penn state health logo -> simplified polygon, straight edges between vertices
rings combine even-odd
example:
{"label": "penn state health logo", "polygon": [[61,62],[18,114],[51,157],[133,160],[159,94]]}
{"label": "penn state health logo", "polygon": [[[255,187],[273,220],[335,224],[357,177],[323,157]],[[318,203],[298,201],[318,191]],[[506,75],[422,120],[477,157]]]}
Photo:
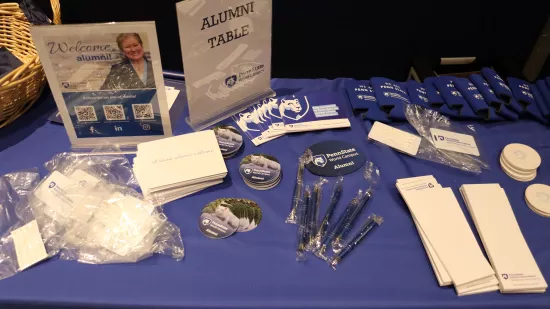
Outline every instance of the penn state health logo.
{"label": "penn state health logo", "polygon": [[56,183],[52,181],[49,185],[49,188],[52,188],[56,186]]}
{"label": "penn state health logo", "polygon": [[206,218],[202,220],[202,224],[206,226],[207,224],[208,226],[211,222],[211,220],[207,218]]}
{"label": "penn state health logo", "polygon": [[237,82],[237,75],[233,75],[231,76],[226,78],[225,80],[225,84],[228,88],[232,88]]}
{"label": "penn state health logo", "polygon": [[327,164],[327,159],[325,155],[323,154],[319,154],[321,155],[317,155],[313,156],[313,162],[316,166],[323,167]]}

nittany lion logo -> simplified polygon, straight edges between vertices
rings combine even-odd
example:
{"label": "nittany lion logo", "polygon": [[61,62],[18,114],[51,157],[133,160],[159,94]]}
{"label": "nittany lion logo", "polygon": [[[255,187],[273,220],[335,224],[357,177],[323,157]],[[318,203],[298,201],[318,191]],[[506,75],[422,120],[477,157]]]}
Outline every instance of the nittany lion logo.
{"label": "nittany lion logo", "polygon": [[211,220],[207,218],[206,218],[202,220],[202,224],[206,226],[207,224],[208,226],[211,222]]}
{"label": "nittany lion logo", "polygon": [[232,88],[237,82],[237,77],[236,75],[232,75],[232,76],[226,78],[225,80],[225,84],[228,88]]}
{"label": "nittany lion logo", "polygon": [[49,185],[49,188],[52,188],[56,186],[56,183],[52,181]]}
{"label": "nittany lion logo", "polygon": [[323,167],[327,164],[327,159],[325,155],[323,154],[319,155],[313,156],[313,162],[316,166]]}
{"label": "nittany lion logo", "polygon": [[548,203],[550,201],[550,197],[547,193],[541,192],[537,192],[536,195],[539,201],[543,202],[544,203]]}
{"label": "nittany lion logo", "polygon": [[62,86],[65,88],[69,88],[70,84],[67,82],[62,82]]}
{"label": "nittany lion logo", "polygon": [[514,153],[514,154],[518,159],[522,160],[526,158],[526,154],[522,151],[520,150],[516,150]]}

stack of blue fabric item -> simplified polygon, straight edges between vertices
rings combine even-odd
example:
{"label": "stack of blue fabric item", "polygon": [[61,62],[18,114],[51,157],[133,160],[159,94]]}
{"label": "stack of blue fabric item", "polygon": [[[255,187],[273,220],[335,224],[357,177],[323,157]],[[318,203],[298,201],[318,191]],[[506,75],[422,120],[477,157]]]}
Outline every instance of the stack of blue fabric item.
{"label": "stack of blue fabric item", "polygon": [[412,80],[405,82],[397,82],[390,79],[375,76],[368,81],[359,81],[353,80],[346,83],[346,88],[353,110],[362,113],[363,119],[388,123],[394,121],[405,121],[405,104],[415,104],[438,111],[443,114],[455,119],[460,119],[490,121],[499,121],[516,120],[521,117],[534,119],[544,124],[550,124],[550,77],[539,80],[532,84],[521,79],[510,77],[504,80],[491,68],[483,68],[480,74],[473,74],[466,78],[448,76],[430,77],[425,79],[423,83]]}

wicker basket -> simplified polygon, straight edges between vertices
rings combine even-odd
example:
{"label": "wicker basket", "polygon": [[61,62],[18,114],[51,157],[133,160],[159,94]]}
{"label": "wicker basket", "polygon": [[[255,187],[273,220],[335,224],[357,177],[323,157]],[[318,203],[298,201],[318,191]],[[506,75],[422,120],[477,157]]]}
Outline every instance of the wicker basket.
{"label": "wicker basket", "polygon": [[[37,100],[46,82],[45,75],[29,31],[30,25],[17,3],[2,3],[0,6],[0,47],[5,47],[16,57],[23,63],[22,65],[0,79],[0,128],[6,126],[28,110]],[[60,24],[60,9],[59,0],[51,0],[52,9],[54,16],[54,24]]]}

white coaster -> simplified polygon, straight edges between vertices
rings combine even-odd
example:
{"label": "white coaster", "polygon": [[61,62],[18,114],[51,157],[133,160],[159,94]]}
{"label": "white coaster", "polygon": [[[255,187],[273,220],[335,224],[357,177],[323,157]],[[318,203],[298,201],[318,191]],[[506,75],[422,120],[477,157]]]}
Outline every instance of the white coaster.
{"label": "white coaster", "polygon": [[507,169],[508,170],[514,172],[514,174],[517,174],[525,176],[531,176],[536,173],[536,170],[532,170],[527,172],[526,171],[522,171],[513,167],[505,160],[503,156],[501,156],[500,159],[501,166],[505,166]]}
{"label": "white coaster", "polygon": [[525,201],[529,208],[535,213],[541,216],[550,218],[550,214],[544,213],[535,208],[532,204],[531,205],[527,199],[525,199]]}
{"label": "white coaster", "polygon": [[523,182],[527,182],[531,181],[535,179],[537,175],[536,172],[531,176],[526,177],[521,175],[516,174],[510,171],[503,167],[503,171],[510,177],[515,180]]}
{"label": "white coaster", "polygon": [[532,148],[526,145],[513,143],[506,146],[502,151],[502,155],[506,162],[510,164],[514,168],[527,172],[535,170],[540,166],[541,162],[541,158],[539,154]]}
{"label": "white coaster", "polygon": [[533,210],[537,213],[545,216],[550,218],[550,186],[541,184],[533,184],[528,187],[525,191],[525,198],[529,206]]}

